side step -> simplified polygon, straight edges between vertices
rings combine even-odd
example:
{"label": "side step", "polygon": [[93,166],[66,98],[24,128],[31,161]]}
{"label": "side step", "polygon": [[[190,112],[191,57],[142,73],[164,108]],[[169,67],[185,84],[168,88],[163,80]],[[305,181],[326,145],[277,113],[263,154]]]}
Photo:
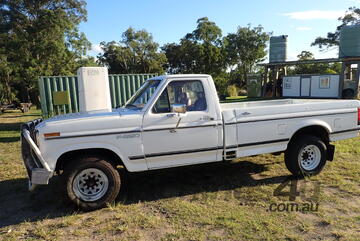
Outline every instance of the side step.
{"label": "side step", "polygon": [[231,160],[236,158],[236,151],[227,151],[226,153],[225,151],[224,160]]}

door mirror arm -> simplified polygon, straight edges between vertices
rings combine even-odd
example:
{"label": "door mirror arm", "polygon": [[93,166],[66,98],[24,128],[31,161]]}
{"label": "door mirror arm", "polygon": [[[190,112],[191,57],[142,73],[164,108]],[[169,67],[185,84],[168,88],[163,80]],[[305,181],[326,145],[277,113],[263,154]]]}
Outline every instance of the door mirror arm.
{"label": "door mirror arm", "polygon": [[170,132],[172,133],[176,132],[176,130],[179,126],[180,123],[182,119],[182,116],[186,114],[187,110],[186,109],[186,105],[184,104],[174,104],[170,106],[172,107],[171,108],[173,113],[177,113],[178,117],[179,118],[177,123],[174,129],[171,129]]}

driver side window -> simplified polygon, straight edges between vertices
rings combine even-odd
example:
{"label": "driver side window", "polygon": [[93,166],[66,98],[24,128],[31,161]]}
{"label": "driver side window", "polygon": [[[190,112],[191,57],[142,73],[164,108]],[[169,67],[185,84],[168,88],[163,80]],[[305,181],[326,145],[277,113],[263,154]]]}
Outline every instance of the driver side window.
{"label": "driver side window", "polygon": [[155,104],[153,109],[153,113],[167,113],[171,112],[171,105],[176,104],[185,104],[188,111],[205,111],[207,108],[207,104],[203,86],[200,80],[195,80],[193,81],[176,81],[170,82],[166,89],[164,90]]}

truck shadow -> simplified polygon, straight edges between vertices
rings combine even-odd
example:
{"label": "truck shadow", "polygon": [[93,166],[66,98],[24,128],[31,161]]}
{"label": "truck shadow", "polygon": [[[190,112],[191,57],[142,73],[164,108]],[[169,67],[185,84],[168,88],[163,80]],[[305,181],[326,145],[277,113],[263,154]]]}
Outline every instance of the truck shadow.
{"label": "truck shadow", "polygon": [[259,174],[267,170],[266,166],[274,163],[264,164],[259,164],[248,161],[242,161],[234,163],[214,163],[176,168],[159,170],[140,173],[124,173],[122,176],[122,186],[118,200],[125,204],[137,203],[140,201],[154,201],[165,198],[178,197],[206,192],[213,192],[231,190],[244,187],[253,187],[263,185],[279,184],[291,176],[281,176],[269,177],[261,179],[254,179],[252,174]]}
{"label": "truck shadow", "polygon": [[[235,163],[217,163],[176,168],[153,171],[142,173],[127,173],[120,171],[122,175],[122,187],[117,201],[126,205],[134,203],[159,200],[164,198],[177,197],[206,192],[215,192],[225,190],[231,190],[244,187],[275,184],[283,182],[289,176],[276,176],[276,177],[253,179],[252,174],[259,174],[267,169],[267,164],[258,164],[248,161],[243,161]],[[74,208],[64,197],[62,180],[58,177],[54,177],[49,186],[41,186],[31,193],[27,192],[27,179],[24,178],[0,181],[0,228],[20,223],[25,221],[34,222],[45,218],[50,219],[65,216],[74,213]]]}

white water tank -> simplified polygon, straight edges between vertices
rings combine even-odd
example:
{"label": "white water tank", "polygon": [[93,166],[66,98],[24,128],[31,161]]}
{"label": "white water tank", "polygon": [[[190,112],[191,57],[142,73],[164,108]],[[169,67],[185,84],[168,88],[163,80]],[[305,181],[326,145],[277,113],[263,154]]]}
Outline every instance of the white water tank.
{"label": "white water tank", "polygon": [[79,106],[80,112],[93,111],[97,110],[110,111],[112,109],[111,105],[110,90],[108,76],[108,71],[106,67],[82,67],[77,70],[78,83],[79,95]]}

